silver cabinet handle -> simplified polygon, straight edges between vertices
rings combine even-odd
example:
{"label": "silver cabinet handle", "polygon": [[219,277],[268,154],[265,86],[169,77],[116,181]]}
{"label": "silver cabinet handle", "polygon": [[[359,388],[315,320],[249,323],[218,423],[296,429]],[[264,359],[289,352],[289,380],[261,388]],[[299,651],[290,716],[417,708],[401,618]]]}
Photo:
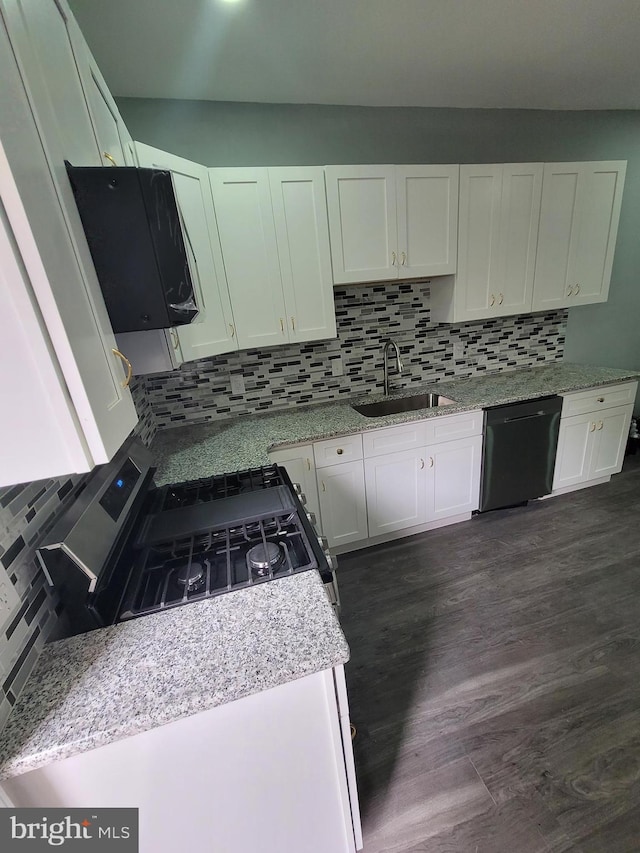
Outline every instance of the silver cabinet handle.
{"label": "silver cabinet handle", "polygon": [[401,265],[406,265],[406,253],[403,251],[401,254]]}
{"label": "silver cabinet handle", "polygon": [[569,287],[567,292],[567,296],[574,296],[572,287]]}
{"label": "silver cabinet handle", "polygon": [[421,470],[424,469],[425,465],[425,463],[424,459],[420,458],[420,468]]}
{"label": "silver cabinet handle", "polygon": [[434,460],[433,457],[430,456],[429,459],[429,468],[433,468],[434,464]]}
{"label": "silver cabinet handle", "polygon": [[490,307],[493,307],[495,304],[495,295],[493,294],[491,294],[490,305]]}
{"label": "silver cabinet handle", "polygon": [[498,299],[499,305],[502,305],[504,300],[503,294],[501,292],[499,295],[499,301]]}
{"label": "silver cabinet handle", "polygon": [[392,251],[392,265],[396,266],[396,252],[394,251]]}
{"label": "silver cabinet handle", "polygon": [[604,429],[603,428],[603,422],[604,421],[600,420],[597,425],[597,429],[600,430]]}
{"label": "silver cabinet handle", "polygon": [[590,432],[591,432],[595,431],[596,427],[596,425],[593,421],[590,425]]}
{"label": "silver cabinet handle", "polygon": [[577,295],[580,291],[580,285],[578,282],[575,286],[574,295]]}

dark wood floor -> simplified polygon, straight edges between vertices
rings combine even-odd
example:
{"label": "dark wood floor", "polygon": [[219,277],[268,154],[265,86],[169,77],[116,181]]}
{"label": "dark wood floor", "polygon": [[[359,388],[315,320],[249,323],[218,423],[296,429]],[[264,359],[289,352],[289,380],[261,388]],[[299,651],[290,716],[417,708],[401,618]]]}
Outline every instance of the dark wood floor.
{"label": "dark wood floor", "polygon": [[339,573],[343,603],[342,624],[353,654],[347,672],[352,718],[358,729],[355,746],[366,853],[543,853],[637,853],[640,849],[640,457],[627,457],[624,471],[607,484],[520,508],[485,514],[465,523],[341,557]]}

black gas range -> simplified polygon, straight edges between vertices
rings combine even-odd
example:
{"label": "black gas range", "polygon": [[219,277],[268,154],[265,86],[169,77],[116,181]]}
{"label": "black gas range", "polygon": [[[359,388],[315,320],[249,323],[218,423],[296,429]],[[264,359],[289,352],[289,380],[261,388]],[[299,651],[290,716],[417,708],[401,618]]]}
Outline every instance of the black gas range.
{"label": "black gas range", "polygon": [[318,569],[331,603],[339,607],[334,558],[328,552],[325,541],[316,533],[314,515],[304,509],[304,497],[282,466],[273,465],[155,488],[150,454],[138,441],[130,440],[110,463],[95,470],[85,489],[37,550],[41,565],[63,604],[64,614],[57,637],[68,636],[310,570]]}

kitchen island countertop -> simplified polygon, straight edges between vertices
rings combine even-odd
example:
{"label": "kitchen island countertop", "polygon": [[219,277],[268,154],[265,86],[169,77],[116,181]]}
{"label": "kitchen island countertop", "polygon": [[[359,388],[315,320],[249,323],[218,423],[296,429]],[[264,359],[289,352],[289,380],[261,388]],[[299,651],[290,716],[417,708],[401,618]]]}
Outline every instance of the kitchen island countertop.
{"label": "kitchen island countertop", "polygon": [[352,403],[373,402],[384,399],[382,395],[361,396],[338,402],[297,407],[268,414],[248,415],[237,418],[164,430],[157,435],[152,447],[158,468],[154,481],[159,485],[219,474],[269,464],[269,450],[288,445],[311,442],[412,421],[490,407],[547,395],[566,393],[638,378],[638,372],[559,362],[539,367],[489,373],[469,378],[418,384],[390,396],[397,397],[418,394],[426,389],[433,390],[455,400],[453,405],[374,418],[366,418],[351,407]]}
{"label": "kitchen island countertop", "polygon": [[0,744],[0,779],[16,776],[51,763],[107,744],[346,662],[350,652],[317,571],[309,571],[48,644],[45,648],[2,733]]}

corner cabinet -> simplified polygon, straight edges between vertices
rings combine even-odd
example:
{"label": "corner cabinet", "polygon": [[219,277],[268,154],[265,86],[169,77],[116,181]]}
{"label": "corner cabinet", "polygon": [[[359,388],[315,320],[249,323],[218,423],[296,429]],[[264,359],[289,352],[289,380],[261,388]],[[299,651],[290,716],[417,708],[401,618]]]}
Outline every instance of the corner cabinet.
{"label": "corner cabinet", "polygon": [[623,384],[603,387],[587,391],[564,395],[553,484],[553,494],[560,494],[607,481],[621,470],[637,388],[636,381]]}
{"label": "corner cabinet", "polygon": [[380,165],[376,166],[326,166],[325,171],[334,283],[338,284],[443,275],[456,271],[456,258],[458,209],[458,165],[410,166]]}
{"label": "corner cabinet", "polygon": [[[20,334],[34,333],[34,348],[47,353],[46,360],[31,358],[21,365],[21,393],[4,408],[12,414],[3,416],[2,485],[90,470],[94,465],[108,461],[134,427],[137,417],[116,345],[63,161],[99,166],[101,158],[73,48],[79,36],[73,32],[77,26],[64,3],[41,3],[34,0],[1,0],[0,5],[0,111],[3,117],[0,141],[0,192],[4,213],[2,250],[6,281],[18,301],[27,306]],[[56,439],[50,441],[50,426],[42,412],[51,401],[60,415]],[[15,356],[4,353],[2,389],[11,388]],[[28,429],[19,428],[30,412],[34,421]],[[55,373],[59,388],[49,384]]]}
{"label": "corner cabinet", "polygon": [[432,283],[431,294],[432,318],[439,322],[464,322],[531,312],[542,182],[543,167],[540,163],[526,164],[464,165],[460,167],[460,189],[458,267],[457,276]]}
{"label": "corner cabinet", "polygon": [[240,349],[327,338],[336,336],[334,304],[331,280],[322,169],[277,169],[258,168],[254,169],[209,169],[216,220]]}
{"label": "corner cabinet", "polygon": [[545,164],[539,237],[534,287],[533,311],[553,310],[585,304],[607,301],[617,234],[626,169],[626,161]]}

